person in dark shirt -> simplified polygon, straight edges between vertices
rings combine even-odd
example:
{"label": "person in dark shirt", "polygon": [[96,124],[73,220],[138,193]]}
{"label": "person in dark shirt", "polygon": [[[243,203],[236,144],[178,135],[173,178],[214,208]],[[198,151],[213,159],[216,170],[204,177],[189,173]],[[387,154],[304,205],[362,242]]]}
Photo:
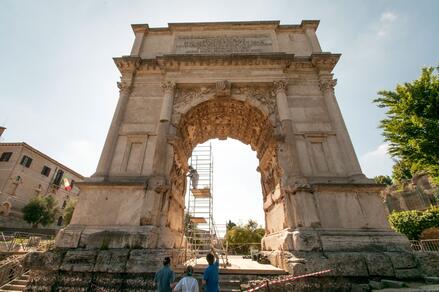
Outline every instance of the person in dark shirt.
{"label": "person in dark shirt", "polygon": [[163,267],[155,274],[154,281],[156,285],[157,289],[158,292],[170,292],[172,291],[171,286],[171,282],[172,284],[175,280],[175,273],[171,270],[170,266],[171,260],[169,257],[165,257],[164,261],[163,262]]}
{"label": "person in dark shirt", "polygon": [[202,282],[205,288],[205,291],[210,292],[218,292],[219,290],[219,258],[217,254],[213,248],[211,249],[212,253],[209,253],[206,257],[207,263],[208,261],[209,266],[205,269]]}

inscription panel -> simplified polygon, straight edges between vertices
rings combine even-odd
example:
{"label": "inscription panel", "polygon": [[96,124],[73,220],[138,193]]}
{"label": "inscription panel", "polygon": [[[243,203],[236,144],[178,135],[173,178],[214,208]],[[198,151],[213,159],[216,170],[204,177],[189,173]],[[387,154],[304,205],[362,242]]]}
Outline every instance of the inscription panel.
{"label": "inscription panel", "polygon": [[243,53],[256,53],[271,52],[273,51],[272,40],[269,34],[256,34],[252,35],[232,35],[210,36],[178,36],[175,40],[175,52],[178,54],[220,54]]}

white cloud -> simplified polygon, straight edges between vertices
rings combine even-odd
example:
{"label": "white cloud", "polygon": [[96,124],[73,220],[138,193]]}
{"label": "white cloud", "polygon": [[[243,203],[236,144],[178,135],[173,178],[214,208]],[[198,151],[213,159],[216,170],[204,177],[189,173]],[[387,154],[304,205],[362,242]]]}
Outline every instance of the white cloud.
{"label": "white cloud", "polygon": [[383,143],[375,149],[360,156],[359,160],[362,167],[364,173],[369,177],[373,177],[379,175],[390,175],[392,171],[392,167],[394,163],[389,154],[388,153],[388,143]]}
{"label": "white cloud", "polygon": [[389,11],[387,12],[382,13],[380,18],[377,30],[377,34],[379,37],[383,37],[389,34],[390,31],[392,27],[392,25],[397,19],[397,15],[394,13]]}

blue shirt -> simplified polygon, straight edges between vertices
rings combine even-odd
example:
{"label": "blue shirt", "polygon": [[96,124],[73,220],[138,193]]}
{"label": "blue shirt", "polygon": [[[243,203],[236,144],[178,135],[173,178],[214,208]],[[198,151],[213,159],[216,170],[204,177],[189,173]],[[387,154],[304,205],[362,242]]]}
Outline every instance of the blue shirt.
{"label": "blue shirt", "polygon": [[219,272],[219,261],[217,260],[213,263],[215,264],[210,265],[205,269],[204,273],[203,278],[206,282],[205,291],[210,292],[218,292],[219,290],[219,286],[218,284],[219,280],[218,276]]}
{"label": "blue shirt", "polygon": [[170,286],[171,283],[175,281],[175,273],[171,270],[169,266],[164,266],[163,268],[158,271],[155,275],[154,280],[157,285],[157,291],[160,292],[171,292],[172,290]]}

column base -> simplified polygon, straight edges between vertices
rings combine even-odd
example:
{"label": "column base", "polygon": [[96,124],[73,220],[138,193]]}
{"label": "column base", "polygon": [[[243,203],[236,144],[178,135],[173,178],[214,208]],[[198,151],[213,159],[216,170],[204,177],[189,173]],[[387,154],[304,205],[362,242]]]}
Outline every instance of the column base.
{"label": "column base", "polygon": [[99,248],[97,249],[108,248],[112,249],[123,248],[135,249],[142,248],[146,249],[155,248],[179,248],[185,245],[185,239],[182,233],[170,230],[169,228],[162,228],[150,225],[140,226],[101,226],[79,225],[69,225],[65,228],[60,230],[56,238],[55,243],[56,247],[61,248],[85,248],[90,249]]}
{"label": "column base", "polygon": [[347,252],[352,251],[356,252],[363,251],[410,251],[410,242],[406,237],[388,229],[353,229],[331,228],[311,228],[302,227],[294,229],[285,229],[279,232],[270,234],[264,237],[262,241],[262,249],[269,251],[273,250],[296,251],[340,251]]}

